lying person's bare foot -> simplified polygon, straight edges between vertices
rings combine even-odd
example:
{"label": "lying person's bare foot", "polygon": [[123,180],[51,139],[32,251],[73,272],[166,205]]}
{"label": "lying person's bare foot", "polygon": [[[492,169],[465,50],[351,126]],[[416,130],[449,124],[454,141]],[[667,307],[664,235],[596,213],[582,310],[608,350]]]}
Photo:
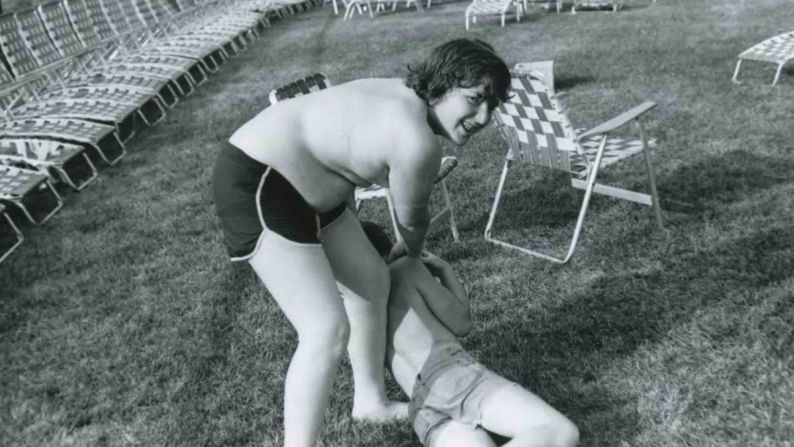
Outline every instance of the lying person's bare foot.
{"label": "lying person's bare foot", "polygon": [[364,405],[354,405],[352,416],[355,420],[367,422],[375,422],[380,423],[396,421],[407,420],[408,416],[408,403],[395,401],[387,401],[376,405],[369,405],[365,407]]}

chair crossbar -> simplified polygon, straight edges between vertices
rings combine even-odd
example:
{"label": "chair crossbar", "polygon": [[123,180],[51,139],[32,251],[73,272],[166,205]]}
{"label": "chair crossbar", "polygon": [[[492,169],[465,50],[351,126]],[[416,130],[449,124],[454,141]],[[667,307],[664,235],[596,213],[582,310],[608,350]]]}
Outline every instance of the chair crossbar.
{"label": "chair crossbar", "polygon": [[0,255],[0,264],[24,241],[24,236],[7,212],[4,205],[0,204],[0,213],[5,219],[11,229],[15,235],[15,242]]}

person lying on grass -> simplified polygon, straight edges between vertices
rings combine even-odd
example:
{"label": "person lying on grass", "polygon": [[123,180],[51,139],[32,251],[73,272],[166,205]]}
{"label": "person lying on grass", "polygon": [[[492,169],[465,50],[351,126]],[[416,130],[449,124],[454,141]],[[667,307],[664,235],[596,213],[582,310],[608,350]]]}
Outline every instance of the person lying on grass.
{"label": "person lying on grass", "polygon": [[357,186],[388,185],[395,207],[396,219],[405,244],[395,247],[395,255],[420,256],[430,220],[427,205],[443,153],[438,136],[461,146],[489,122],[493,109],[506,98],[510,83],[510,71],[488,43],[473,39],[458,39],[436,46],[422,63],[409,68],[407,79],[360,79],[273,104],[236,130],[219,153],[213,173],[213,195],[225,242],[232,261],[248,261],[298,334],[298,345],[286,374],[284,397],[284,445],[291,447],[315,447],[340,359],[347,345],[354,382],[352,417],[375,422],[408,416],[408,406],[385,398],[384,369],[389,274],[386,265],[366,239],[355,215],[345,206]]}
{"label": "person lying on grass", "polygon": [[[410,419],[422,445],[430,447],[496,446],[487,431],[512,439],[504,447],[568,447],[578,445],[579,431],[572,422],[533,393],[487,369],[462,348],[458,338],[468,334],[472,327],[468,295],[449,264],[437,256],[424,252],[420,258],[400,257],[389,264],[391,287],[388,304],[387,361],[398,384],[410,398]],[[362,222],[365,233],[382,256],[387,256],[391,249],[391,240],[378,225],[370,222]]]}

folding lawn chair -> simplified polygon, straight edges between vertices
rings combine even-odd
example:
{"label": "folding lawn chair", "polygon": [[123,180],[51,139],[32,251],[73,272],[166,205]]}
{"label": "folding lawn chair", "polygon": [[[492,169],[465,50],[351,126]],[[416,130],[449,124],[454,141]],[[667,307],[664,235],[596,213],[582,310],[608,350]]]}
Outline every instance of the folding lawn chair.
{"label": "folding lawn chair", "polygon": [[[109,123],[115,126],[121,139],[126,141],[135,133],[135,116],[138,115],[139,105],[91,98],[49,95],[46,99],[37,97],[38,84],[25,82],[20,84],[14,91],[3,93],[24,100],[24,104],[18,105],[19,101],[9,102],[13,106],[4,110],[11,119],[48,116],[62,118],[79,118]],[[18,78],[29,79],[44,68],[62,64],[64,60],[50,41],[46,31],[33,10],[0,17],[0,47],[11,69]]]}
{"label": "folding lawn chair", "polygon": [[465,9],[465,26],[468,31],[470,27],[470,23],[476,23],[477,16],[488,15],[500,15],[501,19],[501,26],[504,27],[507,13],[510,7],[513,6],[515,10],[516,20],[519,23],[520,17],[524,8],[524,4],[516,0],[473,0],[471,4]]}
{"label": "folding lawn chair", "polygon": [[571,10],[571,14],[575,14],[577,7],[594,8],[604,8],[611,7],[613,12],[617,12],[623,5],[623,0],[575,0]]}
{"label": "folding lawn chair", "polygon": [[[321,90],[331,86],[330,82],[324,74],[318,73],[272,90],[268,96],[271,104],[287,99]],[[453,209],[445,179],[448,174],[457,166],[457,159],[453,157],[444,157],[437,176],[434,182],[440,184],[445,206],[431,221],[430,228],[434,228],[448,218],[450,227],[455,242],[459,242],[459,232],[454,218]],[[368,187],[356,187],[354,195],[356,209],[357,213],[365,200],[383,198],[387,200],[390,214],[395,233],[399,237],[399,232],[393,205],[388,189],[374,184]]]}
{"label": "folding lawn chair", "polygon": [[2,263],[24,240],[22,233],[8,214],[3,204],[0,204],[0,213],[4,218],[9,227],[14,234],[15,240],[10,247],[4,249],[0,255],[0,263]]}
{"label": "folding lawn chair", "polygon": [[49,175],[54,171],[62,181],[77,191],[81,190],[97,177],[97,170],[85,151],[83,146],[51,140],[24,138],[0,138],[0,163],[34,168]]}
{"label": "folding lawn chair", "polygon": [[[29,221],[36,225],[40,225],[48,221],[62,206],[63,202],[60,196],[49,180],[49,176],[41,173],[37,171],[4,165],[0,165],[0,201],[6,201],[18,207]],[[24,202],[31,200],[31,195],[38,191],[47,191],[55,200],[55,205],[49,211],[45,210],[45,215],[37,220],[33,215],[28,208],[30,206]]]}
{"label": "folding lawn chair", "polygon": [[0,122],[0,137],[15,138],[31,138],[52,139],[80,144],[90,148],[108,165],[113,165],[126,155],[126,148],[115,132],[114,127],[82,120],[66,119],[38,118]]}
{"label": "folding lawn chair", "polygon": [[783,68],[785,64],[794,59],[794,31],[778,35],[765,40],[751,47],[739,54],[737,64],[732,78],[733,82],[739,84],[738,76],[743,60],[750,60],[777,64],[776,72],[773,81],[771,85],[775,85],[779,79]]}
{"label": "folding lawn chair", "polygon": [[[123,45],[126,40],[117,36],[98,0],[67,0],[61,3],[39,6],[39,13],[56,47],[64,57],[80,57],[87,54],[86,60],[94,66],[90,67],[105,73],[112,72],[129,72],[160,79],[165,75],[168,80],[173,82],[184,92],[192,91],[192,85],[198,85],[206,76],[200,68],[195,69],[196,62],[186,58],[157,56],[144,59],[135,59],[128,57],[114,57],[124,53]],[[163,72],[163,68],[173,70]]]}
{"label": "folding lawn chair", "polygon": [[[651,151],[639,116],[656,106],[655,102],[646,102],[588,131],[575,132],[561,106],[540,78],[533,73],[514,73],[511,82],[511,98],[499,106],[494,118],[496,124],[508,146],[507,155],[485,230],[485,239],[495,244],[558,263],[566,263],[573,255],[593,192],[654,207],[657,226],[662,229],[662,218],[651,160]],[[571,175],[572,187],[586,190],[572,239],[566,255],[560,258],[496,239],[492,234],[493,227],[503,190],[508,170],[514,162],[534,164],[563,171]],[[640,153],[644,154],[651,195],[596,183],[599,169]],[[635,120],[638,124],[640,139],[625,139],[613,136],[611,132]]]}

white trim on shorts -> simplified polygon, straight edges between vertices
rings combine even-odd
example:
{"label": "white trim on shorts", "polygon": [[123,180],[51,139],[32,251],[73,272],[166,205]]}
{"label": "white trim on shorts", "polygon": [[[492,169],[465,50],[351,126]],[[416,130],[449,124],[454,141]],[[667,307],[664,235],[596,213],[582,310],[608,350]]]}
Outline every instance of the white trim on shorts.
{"label": "white trim on shorts", "polygon": [[[266,178],[273,168],[269,165],[262,175],[255,195],[255,204],[262,229],[255,246],[253,250],[248,254],[236,257],[231,257],[229,261],[233,262],[246,261],[251,259],[258,252],[266,234],[270,231],[265,222],[261,205],[261,195]],[[315,221],[317,229],[317,237],[320,242],[316,243],[305,243],[292,241],[288,241],[298,246],[310,247],[321,246],[322,244],[321,230],[322,230],[319,214],[315,212]],[[326,226],[326,227],[338,221],[347,210],[346,209],[335,219]]]}

